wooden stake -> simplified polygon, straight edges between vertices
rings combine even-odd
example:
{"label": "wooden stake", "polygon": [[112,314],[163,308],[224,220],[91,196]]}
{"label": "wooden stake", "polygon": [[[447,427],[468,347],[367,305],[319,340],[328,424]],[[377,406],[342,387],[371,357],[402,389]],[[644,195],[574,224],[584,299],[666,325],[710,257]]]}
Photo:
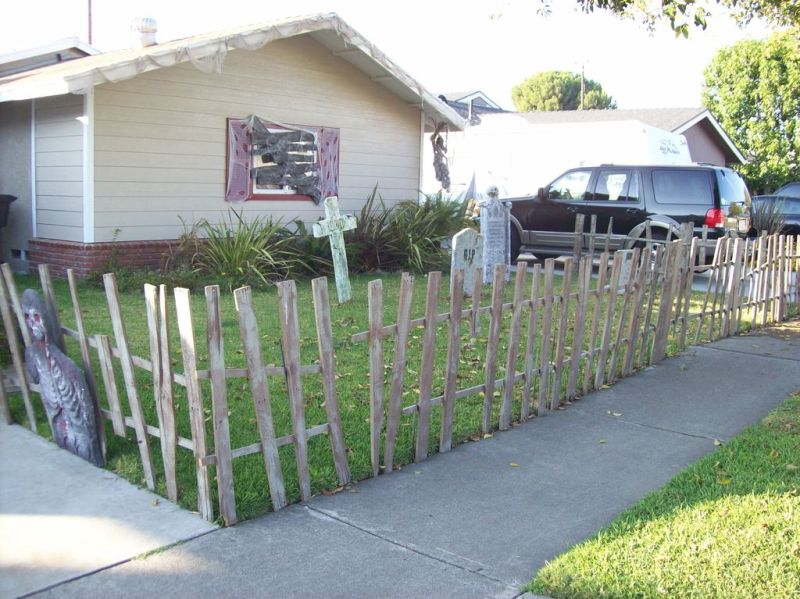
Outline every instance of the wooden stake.
{"label": "wooden stake", "polygon": [[420,370],[420,387],[418,404],[419,415],[415,453],[415,463],[427,459],[431,407],[431,403],[436,340],[439,291],[441,276],[441,272],[430,272],[428,276],[428,280],[424,331],[423,335],[422,358]]}
{"label": "wooden stake", "polygon": [[502,323],[502,309],[506,267],[502,264],[495,264],[492,292],[491,316],[487,348],[485,367],[484,398],[482,428],[484,434],[488,433],[491,429],[493,395],[494,393],[499,339]]}
{"label": "wooden stake", "polygon": [[515,279],[512,320],[510,325],[509,340],[506,361],[506,368],[504,388],[499,420],[499,430],[506,430],[510,427],[514,385],[516,370],[516,365],[522,320],[523,302],[527,270],[527,263],[518,263]]}
{"label": "wooden stake", "polygon": [[457,379],[459,359],[461,322],[463,299],[464,269],[457,269],[451,274],[450,297],[450,314],[448,330],[448,343],[446,373],[444,395],[442,401],[442,417],[440,431],[439,452],[448,452],[451,448],[455,398],[458,385]]}
{"label": "wooden stake", "polygon": [[383,303],[382,280],[370,281],[368,288],[369,336],[370,415],[370,457],[373,476],[378,476],[380,469],[380,443],[383,426],[384,398],[384,376],[383,325]]}

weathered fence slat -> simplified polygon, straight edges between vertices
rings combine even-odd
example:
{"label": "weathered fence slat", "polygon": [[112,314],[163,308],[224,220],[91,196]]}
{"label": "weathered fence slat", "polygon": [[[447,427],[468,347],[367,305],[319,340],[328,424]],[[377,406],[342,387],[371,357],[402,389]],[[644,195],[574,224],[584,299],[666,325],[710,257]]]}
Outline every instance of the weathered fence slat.
{"label": "weathered fence slat", "polygon": [[523,299],[527,270],[527,262],[517,263],[517,271],[515,277],[512,318],[510,326],[508,347],[506,361],[505,381],[499,419],[499,430],[506,430],[510,427],[516,365],[522,321],[522,316],[524,304]]}
{"label": "weathered fence slat", "polygon": [[597,215],[593,213],[590,217],[590,229],[588,243],[588,254],[591,260],[594,261],[595,248],[596,244],[597,224]]}
{"label": "weathered fence slat", "polygon": [[384,460],[385,472],[391,472],[393,468],[394,452],[402,414],[402,399],[404,378],[407,364],[408,336],[409,338],[414,278],[408,273],[402,273],[401,278],[399,296],[398,300],[397,327],[393,356],[392,376],[389,401],[387,412],[387,422],[384,446]]}
{"label": "weathered fence slat", "polygon": [[580,259],[583,246],[583,240],[585,224],[585,215],[581,213],[576,215],[575,226],[575,238],[573,248],[573,254],[576,261]]}
{"label": "weathered fence slat", "polygon": [[196,348],[189,290],[184,288],[174,288],[174,293],[178,326],[181,342],[187,398],[189,407],[191,434],[194,447],[195,465],[198,495],[198,511],[205,520],[213,521],[214,517],[211,495],[210,478],[208,467],[203,461],[207,456],[206,432],[204,418],[202,395],[198,377]]}
{"label": "weathered fence slat", "polygon": [[682,296],[682,309],[679,340],[679,345],[682,349],[686,347],[686,340],[688,327],[689,315],[695,268],[695,264],[697,259],[698,247],[698,238],[692,237],[690,244],[689,257],[684,277],[684,286]]}
{"label": "weathered fence slat", "polygon": [[530,296],[530,310],[526,346],[524,384],[521,411],[521,420],[524,421],[530,417],[531,397],[534,390],[533,380],[534,376],[534,367],[536,364],[536,338],[538,330],[538,323],[537,319],[538,313],[539,301],[538,297],[541,274],[541,264],[534,264]]}
{"label": "weathered fence slat", "polygon": [[457,379],[459,362],[461,325],[463,300],[464,296],[463,287],[465,274],[463,269],[457,269],[451,273],[450,290],[450,317],[448,325],[448,344],[444,394],[442,400],[442,410],[440,431],[439,452],[446,452],[450,450],[452,445],[452,432],[455,398],[458,385]]}
{"label": "weathered fence slat", "polygon": [[267,375],[262,356],[260,335],[257,321],[253,308],[251,287],[238,288],[234,293],[239,319],[240,332],[247,362],[249,383],[261,442],[260,449],[265,465],[273,511],[279,510],[287,505],[284,480],[278,450],[270,402]]}
{"label": "weathered fence slat", "polygon": [[155,486],[154,470],[149,445],[144,414],[137,389],[134,369],[129,348],[126,327],[123,319],[118,290],[114,273],[108,273],[103,276],[106,296],[117,348],[120,355],[120,362],[125,383],[127,395],[136,434],[146,485],[150,490],[154,490]]}
{"label": "weathered fence slat", "polygon": [[13,273],[8,263],[4,263],[0,266],[7,291],[8,298],[11,304],[19,326],[19,330],[23,341],[23,347],[29,346],[31,342],[30,336],[26,324],[15,282]]}
{"label": "weathered fence slat", "polygon": [[611,351],[610,365],[608,371],[608,381],[614,381],[618,378],[617,374],[620,354],[622,350],[623,341],[625,338],[625,327],[630,309],[631,300],[634,293],[635,269],[638,262],[640,249],[636,248],[630,258],[630,268],[627,280],[624,287],[623,296],[623,302],[620,310],[613,347]]}
{"label": "weathered fence slat", "polygon": [[0,414],[4,423],[8,425],[12,424],[12,417],[5,387],[4,381],[2,376],[0,374]]}
{"label": "weathered fence slat", "polygon": [[555,354],[555,361],[553,373],[553,378],[550,401],[550,409],[555,410],[559,407],[559,403],[564,363],[567,328],[569,313],[569,308],[571,293],[571,282],[573,266],[573,257],[567,257],[564,262],[563,271],[562,292],[559,298],[560,308],[560,313]]}
{"label": "weathered fence slat", "polygon": [[[637,367],[640,367],[647,363],[648,357],[649,342],[651,330],[651,324],[655,300],[663,278],[662,266],[665,254],[665,246],[659,244],[655,250],[655,257],[652,259],[648,285],[648,296],[639,351],[637,358]],[[653,255],[649,251],[648,255]]]}
{"label": "weathered fence slat", "polygon": [[370,281],[368,288],[369,336],[369,370],[370,392],[370,457],[373,476],[378,476],[380,469],[380,445],[383,426],[384,402],[384,358],[382,329],[383,325],[383,289],[381,280]]}
{"label": "weathered fence slat", "polygon": [[299,324],[297,309],[297,297],[295,281],[278,282],[279,307],[283,354],[286,371],[286,383],[294,430],[296,462],[299,479],[302,500],[306,501],[311,498],[310,475],[309,470],[305,418],[305,411],[301,375],[300,371]]}
{"label": "weathered fence slat", "polygon": [[216,475],[220,513],[226,526],[234,525],[238,520],[236,510],[230,436],[228,412],[227,387],[225,373],[224,346],[220,300],[220,290],[218,285],[205,286],[207,326],[207,342],[212,404],[212,419],[216,460]]}
{"label": "weathered fence slat", "polygon": [[580,260],[578,271],[578,290],[575,317],[566,396],[567,401],[571,401],[577,396],[577,382],[579,374],[585,334],[585,318],[592,271],[592,257],[590,255]]}
{"label": "weathered fence slat", "polygon": [[126,437],[126,431],[124,418],[119,397],[113,365],[112,350],[108,336],[104,335],[96,335],[96,341],[99,364],[109,407],[110,417],[114,433],[120,437]]}
{"label": "weathered fence slat", "polygon": [[594,302],[587,357],[584,369],[582,385],[582,395],[588,394],[590,386],[592,369],[595,361],[597,337],[602,306],[603,291],[606,283],[607,273],[608,253],[604,252],[601,256],[598,271],[598,276],[597,285],[592,295]]}
{"label": "weathered fence slat", "polygon": [[60,317],[53,287],[52,280],[49,270],[48,264],[39,264],[38,269],[43,295],[43,300],[48,310],[53,321],[53,326],[51,329],[57,337],[51,341],[57,345],[62,351],[66,353],[66,349]]}
{"label": "weathered fence slat", "polygon": [[650,272],[652,261],[652,254],[646,250],[640,253],[636,274],[634,299],[633,302],[633,309],[629,323],[625,353],[623,360],[623,376],[628,376],[633,372],[638,340],[640,336],[639,329],[644,299],[647,286],[647,278]]}
{"label": "weathered fence slat", "polygon": [[484,434],[490,432],[491,427],[493,399],[497,366],[498,347],[502,325],[502,310],[506,268],[504,264],[495,264],[492,292],[491,315],[486,355],[482,430]]}
{"label": "weathered fence slat", "polygon": [[419,407],[416,443],[414,461],[418,462],[427,458],[428,450],[433,374],[435,358],[437,323],[437,316],[441,276],[441,272],[436,271],[428,273],[425,320],[420,371],[418,408]]}
{"label": "weathered fence slat", "polygon": [[163,380],[166,375],[162,373],[163,362],[161,357],[158,294],[157,288],[150,284],[144,284],[144,291],[152,372],[154,401],[159,423],[159,428],[162,433],[159,438],[169,498],[173,501],[177,500],[177,490],[175,478],[175,461],[174,447],[170,448],[170,441],[167,434],[164,434],[166,428],[161,399]]}
{"label": "weathered fence slat", "polygon": [[715,279],[717,277],[721,256],[722,240],[718,239],[716,244],[714,253],[710,267],[705,271],[708,273],[707,284],[702,307],[700,311],[697,327],[694,340],[695,344],[699,342],[705,318],[708,311],[708,307]]}
{"label": "weathered fence slat", "polygon": [[[90,394],[94,401],[95,417],[103,456],[106,456],[106,435],[100,410],[98,390],[92,366],[88,340],[85,330],[83,315],[79,302],[77,288],[77,284],[73,269],[67,269],[67,276],[78,336],[77,338],[80,350],[84,374]],[[45,274],[49,281],[49,271]]]}
{"label": "weathered fence slat", "polygon": [[786,281],[785,276],[786,254],[786,238],[782,234],[779,238],[778,259],[777,265],[778,269],[777,277],[778,281],[777,287],[778,291],[778,297],[776,315],[776,321],[781,322],[785,316],[785,287]]}
{"label": "weathered fence slat", "polygon": [[544,416],[547,408],[548,384],[551,368],[550,356],[552,347],[552,340],[551,333],[552,329],[553,299],[554,260],[552,258],[545,261],[544,278],[544,306],[542,314],[542,325],[540,359],[540,373],[537,412],[539,416]]}
{"label": "weathered fence slat", "polygon": [[167,306],[167,286],[162,284],[159,288],[159,342],[161,365],[161,378],[158,403],[161,425],[161,440],[164,451],[164,465],[168,496],[173,502],[177,500],[176,458],[177,436],[173,389],[173,372],[170,347],[170,335],[169,316]]}
{"label": "weathered fence slat", "polygon": [[[24,361],[24,355],[17,336],[17,331],[11,312],[7,287],[8,278],[0,284],[0,310],[8,343],[12,356],[12,361],[19,383],[20,391],[22,395],[29,427],[33,432],[37,432],[36,416],[31,398]],[[28,331],[23,319],[22,330]],[[20,306],[20,315],[22,314]],[[6,262],[3,267],[7,266]]]}
{"label": "weathered fence slat", "polygon": [[343,485],[351,481],[351,476],[347,460],[347,455],[341,420],[339,405],[335,385],[335,370],[333,338],[327,278],[323,277],[312,280],[312,287],[319,354],[324,401],[329,427],[329,436],[339,483]]}
{"label": "weathered fence slat", "polygon": [[619,282],[624,254],[618,251],[614,256],[612,267],[610,282],[608,289],[608,295],[605,318],[602,337],[596,367],[594,385],[595,389],[600,389],[605,382],[608,355],[616,308],[615,304],[619,288]]}
{"label": "weathered fence slat", "polygon": [[674,306],[674,291],[677,284],[677,272],[679,264],[678,260],[683,248],[680,243],[672,243],[667,246],[664,271],[665,272],[662,284],[662,290],[653,342],[653,346],[650,363],[660,362],[665,356]]}
{"label": "weathered fence slat", "polygon": [[476,338],[478,335],[480,322],[479,321],[479,310],[480,306],[483,276],[483,268],[478,265],[473,273],[473,285],[471,298],[470,321],[470,334],[472,338]]}

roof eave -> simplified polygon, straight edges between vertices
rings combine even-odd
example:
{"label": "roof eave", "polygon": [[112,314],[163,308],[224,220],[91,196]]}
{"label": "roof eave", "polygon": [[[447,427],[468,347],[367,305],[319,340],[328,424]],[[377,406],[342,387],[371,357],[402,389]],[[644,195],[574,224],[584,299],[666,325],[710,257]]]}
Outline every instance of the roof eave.
{"label": "roof eave", "polygon": [[684,132],[704,119],[708,120],[714,130],[729,149],[728,156],[734,159],[728,162],[732,162],[735,160],[742,164],[748,163],[747,159],[736,146],[713,115],[708,109],[704,109],[693,118],[672,130],[675,132],[683,134]]}

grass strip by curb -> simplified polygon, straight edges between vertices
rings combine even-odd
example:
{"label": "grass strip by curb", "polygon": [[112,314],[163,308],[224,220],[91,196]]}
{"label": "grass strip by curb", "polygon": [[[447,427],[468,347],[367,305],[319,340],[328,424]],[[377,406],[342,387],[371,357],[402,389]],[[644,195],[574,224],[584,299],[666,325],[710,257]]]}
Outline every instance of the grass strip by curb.
{"label": "grass strip by curb", "polygon": [[592,538],[576,546],[541,569],[526,589],[556,598],[578,599],[675,597],[780,598],[795,597],[800,585],[800,393],[796,393],[774,412],[680,474],[662,488],[646,496]]}

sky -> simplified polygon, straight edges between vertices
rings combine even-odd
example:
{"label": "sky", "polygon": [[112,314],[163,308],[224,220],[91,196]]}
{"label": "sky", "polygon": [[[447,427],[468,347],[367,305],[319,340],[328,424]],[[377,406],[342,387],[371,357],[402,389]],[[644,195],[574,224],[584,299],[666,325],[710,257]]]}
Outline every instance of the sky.
{"label": "sky", "polygon": [[[584,71],[587,78],[595,79],[616,100],[619,108],[700,107],[703,71],[719,49],[742,39],[760,39],[770,34],[770,28],[759,22],[741,30],[720,8],[714,8],[707,30],[693,31],[689,39],[678,38],[664,25],[651,34],[643,25],[602,12],[581,14],[574,0],[553,0],[550,16],[539,15],[537,0],[487,0],[470,4],[461,0],[407,0],[391,3],[344,0],[293,0],[289,2],[230,0],[208,4],[178,0],[92,0],[93,45],[104,51],[137,45],[129,24],[136,17],[154,17],[158,23],[157,41],[165,41],[231,26],[317,12],[335,12],[433,93],[481,90],[504,108],[512,109],[511,88],[529,76],[547,70]],[[89,0],[30,0],[5,7],[0,25],[0,54],[35,46],[68,36],[87,40]]]}

